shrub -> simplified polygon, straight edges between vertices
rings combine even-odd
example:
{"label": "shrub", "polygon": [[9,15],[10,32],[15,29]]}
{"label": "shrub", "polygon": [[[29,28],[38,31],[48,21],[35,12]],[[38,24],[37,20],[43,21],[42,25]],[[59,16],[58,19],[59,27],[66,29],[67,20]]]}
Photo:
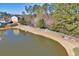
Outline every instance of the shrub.
{"label": "shrub", "polygon": [[37,27],[41,28],[45,28],[45,23],[43,19],[42,19],[38,21],[36,25]]}

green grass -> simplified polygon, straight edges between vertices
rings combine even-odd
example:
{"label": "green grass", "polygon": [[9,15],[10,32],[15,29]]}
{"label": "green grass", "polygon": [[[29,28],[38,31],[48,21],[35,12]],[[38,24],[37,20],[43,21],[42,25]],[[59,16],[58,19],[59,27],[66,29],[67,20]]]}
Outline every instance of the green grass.
{"label": "green grass", "polygon": [[73,49],[76,56],[79,56],[79,48],[75,48]]}

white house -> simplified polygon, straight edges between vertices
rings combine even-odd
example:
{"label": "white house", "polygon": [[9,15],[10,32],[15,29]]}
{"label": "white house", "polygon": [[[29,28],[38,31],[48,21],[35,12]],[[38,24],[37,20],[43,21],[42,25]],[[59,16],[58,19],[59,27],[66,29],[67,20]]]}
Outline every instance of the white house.
{"label": "white house", "polygon": [[14,16],[13,17],[12,15],[11,20],[13,23],[18,23],[18,17]]}

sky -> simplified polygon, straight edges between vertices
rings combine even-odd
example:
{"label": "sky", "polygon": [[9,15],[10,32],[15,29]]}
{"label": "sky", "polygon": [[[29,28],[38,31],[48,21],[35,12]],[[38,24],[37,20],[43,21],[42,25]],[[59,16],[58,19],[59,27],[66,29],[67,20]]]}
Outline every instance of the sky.
{"label": "sky", "polygon": [[[25,11],[25,7],[24,9],[25,5],[29,5],[27,6],[31,5],[35,5],[35,3],[0,3],[0,10],[1,12],[5,12],[13,14],[22,14],[22,11]],[[39,2],[38,4],[40,4]]]}

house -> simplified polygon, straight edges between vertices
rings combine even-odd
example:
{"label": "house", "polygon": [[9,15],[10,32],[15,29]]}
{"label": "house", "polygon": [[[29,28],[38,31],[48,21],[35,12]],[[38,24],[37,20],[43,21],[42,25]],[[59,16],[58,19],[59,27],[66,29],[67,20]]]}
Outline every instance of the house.
{"label": "house", "polygon": [[11,24],[9,25],[14,24],[18,23],[18,18],[16,16],[8,17],[10,16],[6,16],[3,18],[4,19],[0,21],[0,27],[5,26],[8,24]]}

